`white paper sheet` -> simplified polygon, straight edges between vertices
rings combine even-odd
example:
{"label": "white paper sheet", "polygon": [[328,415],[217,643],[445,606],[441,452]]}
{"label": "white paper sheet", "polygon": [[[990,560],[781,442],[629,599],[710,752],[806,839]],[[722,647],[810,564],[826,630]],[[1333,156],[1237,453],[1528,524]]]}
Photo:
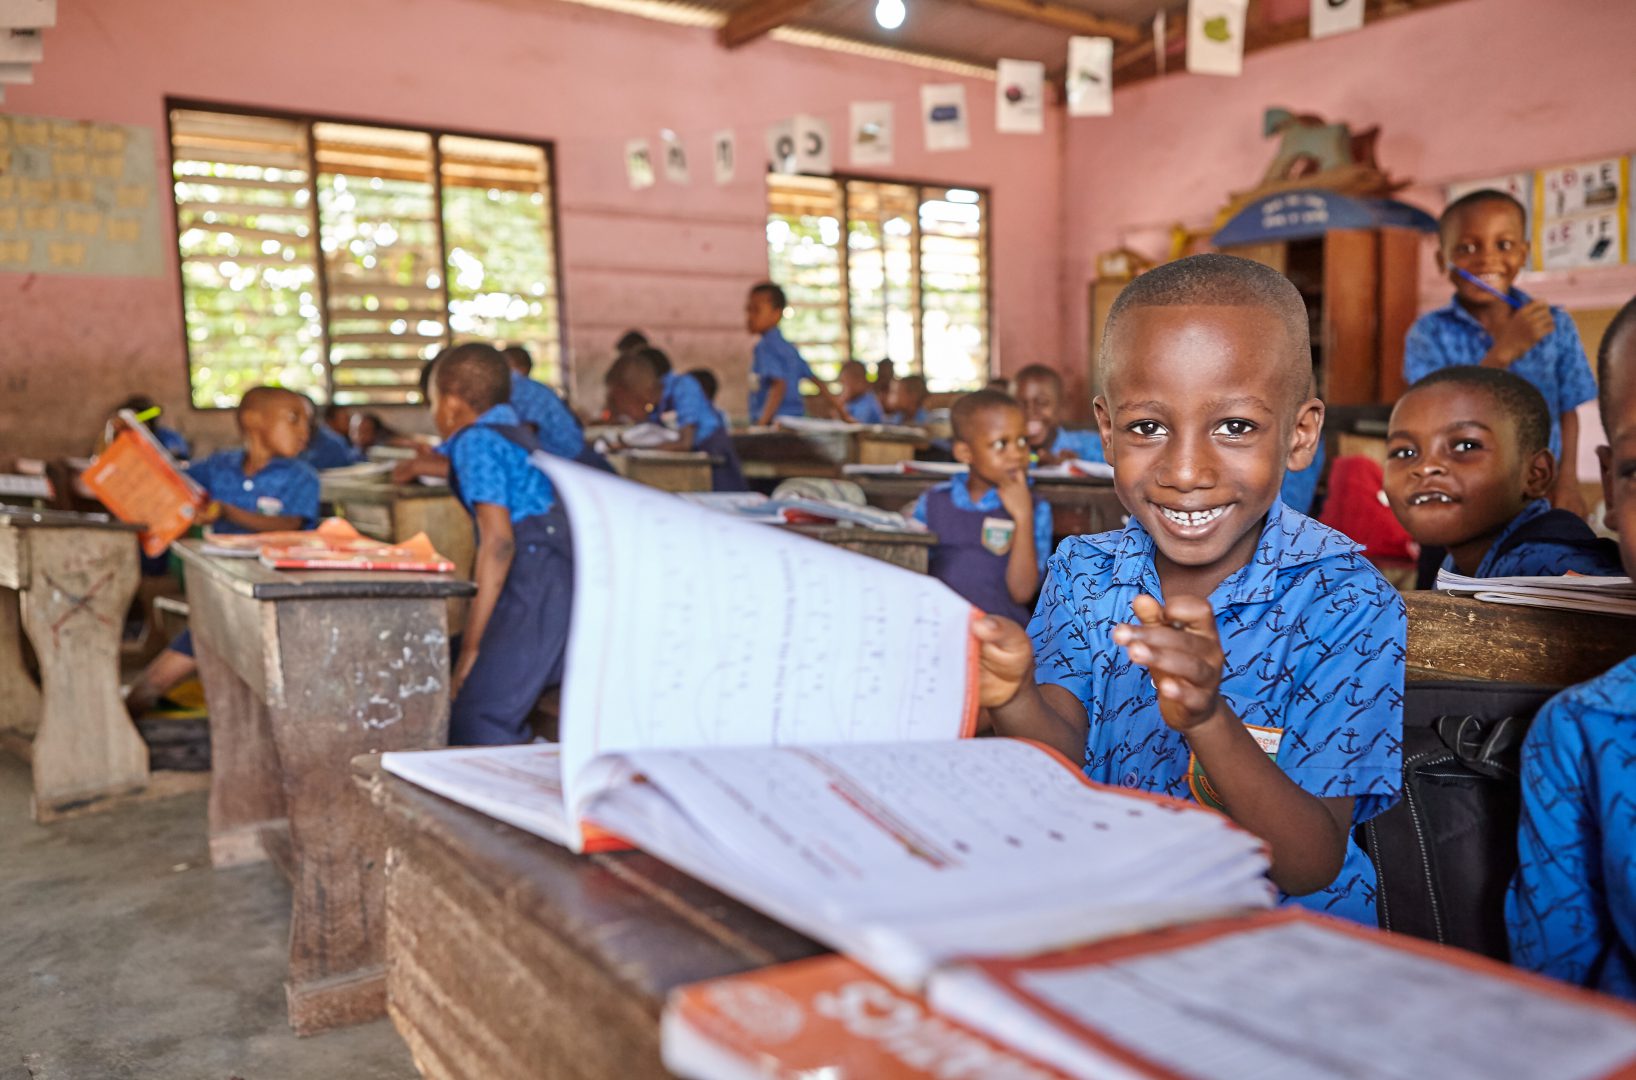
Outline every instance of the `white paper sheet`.
{"label": "white paper sheet", "polygon": [[1189,0],[1186,63],[1188,72],[1236,77],[1242,73],[1245,22],[1248,0]]}
{"label": "white paper sheet", "polygon": [[1365,21],[1365,0],[1310,0],[1310,23],[1311,37],[1316,39],[1361,29]]}
{"label": "white paper sheet", "polygon": [[728,129],[716,132],[713,138],[713,168],[716,185],[727,185],[733,181],[736,169],[736,136],[732,130]]}
{"label": "white paper sheet", "polygon": [[964,83],[927,85],[921,87],[921,109],[924,133],[925,149],[929,151],[953,151],[969,149],[969,121]]}
{"label": "white paper sheet", "polygon": [[1067,88],[1068,115],[1076,117],[1105,116],[1112,114],[1112,65],[1113,43],[1110,38],[1075,36],[1069,38]]}
{"label": "white paper sheet", "polygon": [[381,759],[385,771],[449,799],[556,843],[567,844],[572,832],[567,825],[561,780],[561,754],[558,745],[541,743],[514,746],[467,748],[417,752],[387,752]]}
{"label": "white paper sheet", "polygon": [[997,63],[996,78],[996,130],[1001,133],[1038,134],[1044,131],[1044,64],[1037,61],[1002,59]]}
{"label": "white paper sheet", "polygon": [[855,167],[880,167],[893,165],[893,105],[889,102],[853,102],[850,107],[850,162]]}

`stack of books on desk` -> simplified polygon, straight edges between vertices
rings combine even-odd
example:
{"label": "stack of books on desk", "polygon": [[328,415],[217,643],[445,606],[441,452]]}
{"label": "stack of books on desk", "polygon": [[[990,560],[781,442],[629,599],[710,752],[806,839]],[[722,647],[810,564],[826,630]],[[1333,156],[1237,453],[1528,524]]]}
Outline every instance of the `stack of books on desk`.
{"label": "stack of books on desk", "polygon": [[204,554],[227,558],[257,559],[265,566],[276,569],[448,573],[456,569],[453,562],[439,554],[423,532],[395,545],[362,536],[347,520],[329,517],[314,530],[241,534],[214,534],[207,537],[199,550]]}
{"label": "stack of books on desk", "polygon": [[1573,574],[1547,577],[1509,577],[1473,578],[1446,570],[1439,570],[1436,580],[1437,590],[1493,603],[1557,609],[1609,615],[1636,616],[1636,586],[1629,577],[1598,577]]}

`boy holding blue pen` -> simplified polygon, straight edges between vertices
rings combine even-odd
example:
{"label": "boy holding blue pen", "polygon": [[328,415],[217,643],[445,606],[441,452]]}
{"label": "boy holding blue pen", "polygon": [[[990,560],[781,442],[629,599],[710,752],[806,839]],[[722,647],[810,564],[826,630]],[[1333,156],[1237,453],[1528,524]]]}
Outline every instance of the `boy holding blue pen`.
{"label": "boy holding blue pen", "polygon": [[1516,289],[1513,281],[1527,263],[1530,249],[1525,210],[1517,200],[1502,192],[1484,188],[1451,202],[1439,219],[1438,265],[1455,287],[1451,303],[1419,318],[1406,336],[1404,374],[1412,385],[1435,370],[1456,365],[1476,365],[1509,370],[1533,384],[1545,398],[1552,416],[1550,447],[1560,463],[1549,498],[1552,505],[1584,516],[1587,512],[1577,473],[1579,429],[1576,407],[1596,397],[1597,388],[1575,325],[1567,313]]}

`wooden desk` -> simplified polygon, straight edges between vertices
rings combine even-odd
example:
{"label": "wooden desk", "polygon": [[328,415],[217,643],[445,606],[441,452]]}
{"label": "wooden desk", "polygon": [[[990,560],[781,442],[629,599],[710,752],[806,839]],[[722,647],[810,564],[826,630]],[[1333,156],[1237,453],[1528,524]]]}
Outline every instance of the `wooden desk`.
{"label": "wooden desk", "polygon": [[732,439],[746,478],[783,479],[804,476],[837,477],[844,464],[888,464],[912,459],[915,451],[930,445],[923,435],[858,426],[855,430],[827,432],[800,432],[778,429],[757,429],[735,432]]}
{"label": "wooden desk", "polygon": [[711,472],[712,456],[706,452],[638,451],[615,452],[608,460],[621,476],[656,489],[676,493],[713,491]]}
{"label": "wooden desk", "polygon": [[1405,595],[1408,612],[1407,661],[1409,679],[1468,679],[1566,686],[1592,679],[1636,652],[1636,619],[1489,603],[1432,591],[1417,591]]}
{"label": "wooden desk", "polygon": [[[1036,481],[1035,490],[1052,508],[1054,539],[1121,529],[1126,512],[1110,482],[1089,479]],[[902,510],[928,488],[942,481],[944,476],[851,476],[846,478],[859,484],[870,504],[891,510]]]}
{"label": "wooden desk", "polygon": [[354,773],[376,806],[390,845],[386,871],[387,1010],[425,1077],[508,1080],[666,1077],[659,1056],[659,1014],[666,995],[673,987],[819,954],[823,947],[642,853],[579,856],[383,773],[374,758],[359,758]]}
{"label": "wooden desk", "polygon": [[[0,507],[0,740],[32,763],[34,819],[41,822],[105,805],[110,799],[143,791],[149,784],[148,751],[124,706],[119,686],[119,655],[124,620],[139,580],[137,529],[100,515]],[[21,632],[26,631],[41,669],[38,687],[24,666]]]}
{"label": "wooden desk", "polygon": [[927,532],[886,532],[858,526],[810,524],[780,526],[786,530],[896,565],[918,573],[928,573],[930,548],[937,544],[937,535]]}
{"label": "wooden desk", "polygon": [[335,505],[336,513],[350,521],[360,532],[383,541],[402,542],[423,531],[436,550],[454,562],[458,574],[470,577],[475,551],[475,537],[471,519],[447,486],[414,483],[398,485],[385,481],[337,479],[321,481],[321,500]]}
{"label": "wooden desk", "polygon": [[271,857],[291,878],[294,888],[287,1001],[291,1026],[301,1035],[376,1017],[384,1007],[383,864],[386,844],[379,824],[349,780],[349,763],[355,754],[445,745],[447,737],[449,660],[447,600],[474,592],[471,583],[446,575],[274,572],[254,561],[203,556],[194,540],[176,545],[184,565],[195,649],[209,710],[213,766],[207,825],[212,863],[218,868]]}

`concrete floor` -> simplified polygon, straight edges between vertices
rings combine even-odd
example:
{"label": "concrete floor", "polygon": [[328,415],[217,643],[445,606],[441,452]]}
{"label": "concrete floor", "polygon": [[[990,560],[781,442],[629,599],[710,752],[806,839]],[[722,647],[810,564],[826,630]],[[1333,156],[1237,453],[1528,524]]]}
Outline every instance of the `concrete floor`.
{"label": "concrete floor", "polygon": [[285,1025],[284,983],[290,896],[287,886],[267,864],[212,871],[207,858],[204,793],[163,800],[41,828],[28,817],[28,769],[8,756],[0,755],[0,1080],[397,1080],[416,1076],[408,1051],[386,1020],[298,1040]]}

